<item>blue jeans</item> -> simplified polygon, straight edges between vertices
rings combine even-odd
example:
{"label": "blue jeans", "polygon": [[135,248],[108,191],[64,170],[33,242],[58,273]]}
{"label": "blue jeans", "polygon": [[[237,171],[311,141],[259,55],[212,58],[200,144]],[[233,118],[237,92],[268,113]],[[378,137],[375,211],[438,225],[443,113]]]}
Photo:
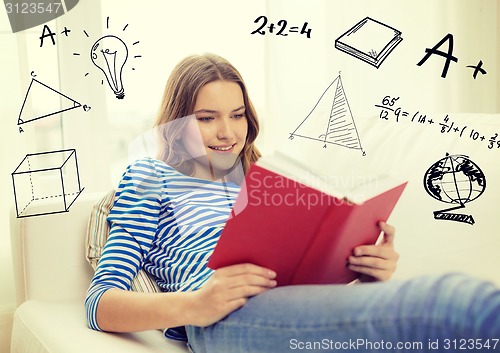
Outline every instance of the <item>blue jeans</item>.
{"label": "blue jeans", "polygon": [[293,352],[297,351],[376,352],[500,352],[500,289],[491,284],[458,274],[451,274],[443,276],[421,277],[406,281],[394,281],[343,286],[300,286],[278,287],[250,299],[247,304],[216,324],[204,328],[189,326],[187,332],[190,346],[195,353],[213,352],[220,353],[254,352],[265,353]]}

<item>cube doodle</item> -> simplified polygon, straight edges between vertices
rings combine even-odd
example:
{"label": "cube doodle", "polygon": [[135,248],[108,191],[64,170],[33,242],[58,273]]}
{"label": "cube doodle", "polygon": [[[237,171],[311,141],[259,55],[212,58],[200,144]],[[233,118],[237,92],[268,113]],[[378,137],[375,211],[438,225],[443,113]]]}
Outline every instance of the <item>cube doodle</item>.
{"label": "cube doodle", "polygon": [[[33,154],[27,154],[12,174],[17,216],[18,218],[41,215],[68,212],[70,207],[83,190],[80,183],[77,158],[75,149],[69,149],[65,150],[53,151]],[[57,201],[51,203],[52,207],[50,209],[44,208],[39,208],[49,199]]]}

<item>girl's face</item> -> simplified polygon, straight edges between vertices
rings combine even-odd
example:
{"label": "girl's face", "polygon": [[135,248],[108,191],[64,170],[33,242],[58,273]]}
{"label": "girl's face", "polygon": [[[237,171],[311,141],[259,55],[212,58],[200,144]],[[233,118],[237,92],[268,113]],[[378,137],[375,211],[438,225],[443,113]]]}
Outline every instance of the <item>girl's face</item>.
{"label": "girl's face", "polygon": [[191,119],[182,134],[182,138],[187,151],[193,158],[195,165],[195,177],[212,180],[222,178],[239,160],[239,156],[245,145],[248,127],[242,90],[238,84],[230,81],[219,80],[208,83],[201,88],[198,94],[194,108],[195,118]]}

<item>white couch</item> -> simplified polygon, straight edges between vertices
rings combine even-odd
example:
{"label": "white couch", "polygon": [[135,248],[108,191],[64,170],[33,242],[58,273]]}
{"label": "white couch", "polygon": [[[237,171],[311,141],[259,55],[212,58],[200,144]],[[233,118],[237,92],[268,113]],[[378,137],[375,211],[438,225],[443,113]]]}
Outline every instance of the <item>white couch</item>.
{"label": "white couch", "polygon": [[[165,339],[161,331],[155,330],[125,334],[119,334],[98,332],[87,328],[83,303],[85,294],[94,271],[86,260],[84,250],[86,229],[92,206],[104,195],[100,193],[90,194],[83,192],[67,212],[22,218],[16,218],[15,211],[11,212],[11,234],[16,290],[17,307],[14,316],[11,345],[11,353],[94,353],[123,352],[144,353],[187,352],[186,344]],[[39,206],[40,213],[51,209],[51,200]]]}

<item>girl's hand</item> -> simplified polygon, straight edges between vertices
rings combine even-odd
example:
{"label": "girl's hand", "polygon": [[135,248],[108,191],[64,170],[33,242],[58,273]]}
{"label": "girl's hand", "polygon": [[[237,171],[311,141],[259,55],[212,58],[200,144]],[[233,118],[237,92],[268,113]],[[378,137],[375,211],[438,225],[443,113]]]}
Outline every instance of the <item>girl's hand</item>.
{"label": "girl's hand", "polygon": [[246,303],[249,297],[252,297],[276,286],[277,282],[273,279],[277,276],[273,271],[253,264],[239,264],[221,268],[215,271],[210,279],[198,290],[190,293],[189,317],[188,322],[193,325],[198,326],[208,326],[220,320]]}
{"label": "girl's hand", "polygon": [[390,279],[395,271],[397,262],[399,258],[399,254],[395,251],[394,246],[395,228],[392,226],[380,221],[379,226],[384,233],[384,237],[380,244],[374,245],[357,246],[353,251],[353,255],[348,258],[348,268],[361,274],[360,281],[364,282],[371,281],[385,281]]}

